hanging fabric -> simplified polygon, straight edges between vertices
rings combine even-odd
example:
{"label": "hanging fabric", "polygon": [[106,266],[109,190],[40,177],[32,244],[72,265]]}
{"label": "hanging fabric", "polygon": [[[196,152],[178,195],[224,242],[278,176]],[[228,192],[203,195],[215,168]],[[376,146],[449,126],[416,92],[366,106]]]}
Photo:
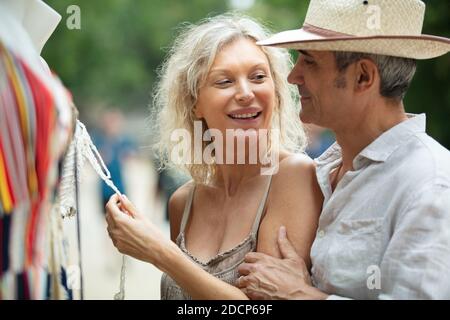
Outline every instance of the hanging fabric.
{"label": "hanging fabric", "polygon": [[[56,195],[60,163],[72,133],[71,124],[61,118],[61,110],[70,109],[69,100],[63,87],[55,80],[43,80],[41,76],[37,75],[21,57],[7,48],[0,42],[0,240],[0,259],[1,263],[0,276],[0,299],[46,299],[48,276],[54,274],[53,281],[55,290],[50,290],[50,298],[65,299],[71,296],[67,284],[62,280],[65,267],[61,253],[56,242],[61,240],[62,229],[51,213],[51,203]],[[66,99],[61,99],[61,95],[66,95]]]}
{"label": "hanging fabric", "polygon": [[[100,178],[117,194],[121,197],[121,193],[111,180],[111,175],[84,125],[81,121],[77,120],[74,137],[68,149],[67,154],[63,163],[62,177],[59,189],[58,201],[62,217],[72,217],[77,213],[79,218],[77,202],[76,187],[82,183],[80,174],[86,162],[90,164]],[[124,254],[122,261],[119,292],[114,295],[114,300],[123,300],[125,297],[125,286],[126,258]]]}
{"label": "hanging fabric", "polygon": [[[63,217],[75,215],[77,208],[77,190],[80,174],[70,177],[74,172],[79,173],[84,161],[88,160],[102,179],[120,194],[110,180],[110,176],[84,126],[79,121],[72,143],[75,149],[73,166],[66,161],[62,163],[66,151],[69,160],[71,152],[67,148],[75,130],[75,114],[70,95],[58,79],[49,73],[49,69],[44,67],[45,61],[39,57],[41,49],[62,17],[40,0],[15,0],[13,6],[11,1],[0,1],[0,299],[69,299],[73,297],[68,279],[68,242],[65,235]],[[125,257],[121,273],[121,291],[115,298],[124,298]],[[76,182],[74,185],[64,181]]]}

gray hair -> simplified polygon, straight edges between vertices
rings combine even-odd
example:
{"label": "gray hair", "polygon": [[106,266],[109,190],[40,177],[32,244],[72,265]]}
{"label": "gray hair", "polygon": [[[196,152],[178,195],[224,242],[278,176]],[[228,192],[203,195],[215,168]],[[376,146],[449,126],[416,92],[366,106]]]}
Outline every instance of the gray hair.
{"label": "gray hair", "polygon": [[[215,59],[217,53],[225,46],[240,38],[247,38],[256,41],[266,39],[270,33],[250,17],[231,13],[204,19],[198,24],[183,24],[180,32],[176,38],[160,71],[160,78],[153,99],[154,124],[159,135],[156,145],[162,168],[167,167],[174,167],[189,173],[194,180],[201,183],[207,183],[215,174],[216,166],[204,164],[175,164],[167,157],[176,143],[170,140],[172,132],[177,129],[186,129],[193,137],[195,116],[193,110],[197,102],[198,93]],[[275,143],[279,144],[281,150],[291,151],[295,152],[304,150],[306,142],[305,134],[298,115],[299,104],[296,100],[296,93],[293,87],[288,84],[287,76],[292,66],[291,60],[287,50],[278,48],[261,47],[269,62],[274,83],[277,100],[277,104],[274,109],[271,129],[278,129],[280,134],[280,141],[269,141],[270,144]]]}
{"label": "gray hair", "polygon": [[370,59],[375,63],[379,71],[380,77],[380,93],[383,97],[397,101],[403,100],[412,80],[416,70],[416,60],[412,59],[381,55],[363,53],[349,52],[334,52],[337,68],[340,73],[346,70],[348,66],[362,59]]}

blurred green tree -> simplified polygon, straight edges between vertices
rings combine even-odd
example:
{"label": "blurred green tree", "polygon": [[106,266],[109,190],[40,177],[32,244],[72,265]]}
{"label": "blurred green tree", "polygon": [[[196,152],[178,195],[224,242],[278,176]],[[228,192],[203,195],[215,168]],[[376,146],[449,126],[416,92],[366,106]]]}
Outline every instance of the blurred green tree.
{"label": "blurred green tree", "polygon": [[[81,110],[106,105],[111,105],[124,109],[146,111],[157,70],[181,23],[186,21],[195,22],[207,16],[222,13],[230,9],[230,2],[223,0],[94,0],[45,0],[63,16],[62,22],[44,50],[43,55],[73,93],[77,104]],[[417,73],[405,100],[407,112],[419,113],[427,112],[428,132],[445,146],[450,149],[450,53],[437,59],[419,61]],[[264,23],[274,32],[301,27],[310,1],[304,0],[254,0],[254,4],[246,12]],[[450,37],[450,1],[446,0],[425,1],[427,8],[423,32],[426,33]],[[68,5],[77,4],[81,10],[81,30],[69,30],[64,23],[68,16],[66,12]]]}
{"label": "blurred green tree", "polygon": [[[193,0],[189,1],[171,0],[46,0],[46,2],[62,15],[63,19],[49,42],[44,49],[43,56],[62,79],[68,88],[72,91],[78,106],[81,110],[99,107],[103,105],[113,106],[124,109],[143,109],[144,113],[148,103],[152,85],[156,77],[156,70],[162,61],[165,54],[165,48],[170,45],[177,27],[184,21],[194,22],[209,15],[226,11],[227,7],[225,1],[213,1]],[[71,5],[80,6],[81,16],[81,30],[68,30],[65,22],[69,15],[66,9]]]}

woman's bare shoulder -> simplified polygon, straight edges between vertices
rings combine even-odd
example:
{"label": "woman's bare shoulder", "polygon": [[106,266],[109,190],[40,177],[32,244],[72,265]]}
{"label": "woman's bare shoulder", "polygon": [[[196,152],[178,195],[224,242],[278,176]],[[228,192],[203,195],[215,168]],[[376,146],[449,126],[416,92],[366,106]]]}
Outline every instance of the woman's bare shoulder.
{"label": "woman's bare shoulder", "polygon": [[287,192],[290,193],[295,193],[303,189],[310,190],[317,182],[315,171],[315,165],[313,160],[306,155],[302,154],[289,154],[282,157],[282,158],[279,164],[278,172],[273,177],[271,194],[272,198],[285,197]]}
{"label": "woman's bare shoulder", "polygon": [[289,175],[293,174],[300,175],[306,173],[314,173],[315,169],[315,165],[313,160],[307,155],[302,153],[296,153],[294,154],[290,153],[282,156],[280,161],[278,175]]}
{"label": "woman's bare shoulder", "polygon": [[322,196],[317,183],[314,161],[306,155],[300,154],[291,154],[284,157],[280,162],[278,172],[273,176],[272,185],[269,197],[268,209],[272,212],[276,212],[276,216],[281,217],[285,215],[289,216],[296,215],[303,210],[300,209],[305,206],[309,206],[311,201]]}
{"label": "woman's bare shoulder", "polygon": [[293,243],[297,250],[305,259],[309,260],[308,252],[317,227],[317,223],[323,201],[322,194],[318,185],[315,173],[315,166],[313,160],[307,156],[302,154],[291,154],[282,158],[279,165],[279,170],[273,177],[271,189],[268,200],[266,215],[263,220],[260,227],[260,236],[258,240],[258,250],[274,255],[279,255],[279,253],[276,241],[279,227],[283,225],[286,226],[289,238]]}

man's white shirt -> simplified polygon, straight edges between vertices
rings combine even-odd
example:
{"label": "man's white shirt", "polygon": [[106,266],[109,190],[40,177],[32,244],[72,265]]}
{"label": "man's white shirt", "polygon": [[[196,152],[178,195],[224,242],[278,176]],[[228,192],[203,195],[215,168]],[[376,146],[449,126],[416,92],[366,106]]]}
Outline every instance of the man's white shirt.
{"label": "man's white shirt", "polygon": [[340,145],[335,144],[316,160],[318,181],[324,195],[324,203],[315,240],[311,250],[313,284],[323,291],[331,294],[330,299],[348,298],[355,299],[450,299],[450,152],[425,133],[426,116],[422,115],[414,116],[385,132],[356,156],[353,162],[353,170],[346,173],[332,192],[330,182],[330,172],[338,167],[342,161]]}

